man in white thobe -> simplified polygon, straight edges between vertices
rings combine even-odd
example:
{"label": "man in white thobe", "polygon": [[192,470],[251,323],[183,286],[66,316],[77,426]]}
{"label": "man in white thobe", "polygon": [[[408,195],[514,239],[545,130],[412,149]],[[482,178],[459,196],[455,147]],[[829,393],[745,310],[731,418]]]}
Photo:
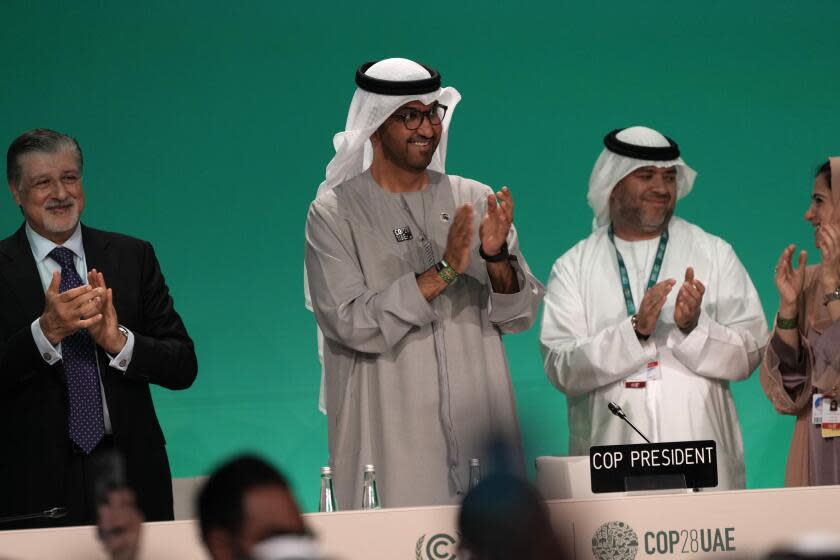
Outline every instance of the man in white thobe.
{"label": "man in white thobe", "polygon": [[728,243],[673,215],[676,201],[689,193],[697,174],[681,160],[678,145],[655,130],[639,126],[611,132],[590,177],[588,200],[595,214],[592,234],[574,246],[556,261],[550,274],[540,339],[546,373],[551,382],[568,396],[569,455],[586,455],[592,445],[644,443],[636,433],[608,410],[608,402],[615,401],[636,426],[654,442],[715,439],[717,446],[719,489],[745,488],[742,436],[728,383],[748,378],[759,362],[768,334],[760,300],[747,273]]}
{"label": "man in white thobe", "polygon": [[404,59],[388,59],[360,67],[346,131],[335,136],[336,154],[309,212],[306,230],[305,264],[310,301],[322,334],[330,458],[339,510],[361,507],[364,465],[375,464],[380,502],[385,507],[458,503],[468,486],[469,460],[484,457],[488,436],[500,437],[513,449],[518,469],[524,471],[515,403],[501,334],[527,329],[534,321],[544,289],[531,273],[519,249],[513,221],[513,198],[506,186],[497,193],[476,181],[444,174],[446,132],[459,95],[453,88],[440,88],[440,76],[435,70]]}

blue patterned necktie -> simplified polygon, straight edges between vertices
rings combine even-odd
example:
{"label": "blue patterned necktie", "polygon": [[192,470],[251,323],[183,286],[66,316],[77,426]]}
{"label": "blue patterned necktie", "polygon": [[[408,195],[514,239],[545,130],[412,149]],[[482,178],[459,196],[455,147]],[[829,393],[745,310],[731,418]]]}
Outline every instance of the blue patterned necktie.
{"label": "blue patterned necktie", "polygon": [[[66,337],[61,342],[61,349],[65,378],[68,391],[69,417],[68,421],[70,439],[88,455],[101,440],[104,434],[103,410],[96,359],[95,344],[86,329],[82,329]],[[60,293],[82,285],[82,281],[76,270],[74,263],[74,253],[65,247],[56,247],[48,255],[61,266]]]}

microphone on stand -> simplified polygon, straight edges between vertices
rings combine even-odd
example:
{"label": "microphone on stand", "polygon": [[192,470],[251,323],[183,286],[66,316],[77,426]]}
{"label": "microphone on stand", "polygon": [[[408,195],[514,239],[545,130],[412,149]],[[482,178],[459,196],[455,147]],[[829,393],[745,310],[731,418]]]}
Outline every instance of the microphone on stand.
{"label": "microphone on stand", "polygon": [[[612,414],[622,419],[637,433],[649,444],[653,443],[631,423],[623,411],[620,406],[613,402],[608,402],[608,408]],[[695,492],[699,492],[699,488],[693,487],[688,491]],[[683,486],[677,486],[681,488],[685,487],[685,481],[683,477]]]}
{"label": "microphone on stand", "polygon": [[631,423],[622,410],[621,407],[613,402],[609,402],[608,407],[611,413],[620,418],[624,421],[649,444],[652,443],[650,440]]}
{"label": "microphone on stand", "polygon": [[37,513],[25,514],[0,518],[0,524],[4,524],[33,519],[58,519],[67,516],[67,509],[64,507],[55,507]]}

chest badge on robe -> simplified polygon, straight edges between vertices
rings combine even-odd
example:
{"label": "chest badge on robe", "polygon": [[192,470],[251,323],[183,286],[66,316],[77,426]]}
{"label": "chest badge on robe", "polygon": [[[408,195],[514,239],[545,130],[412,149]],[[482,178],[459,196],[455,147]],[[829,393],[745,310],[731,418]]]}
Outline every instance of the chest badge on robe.
{"label": "chest badge on robe", "polygon": [[449,214],[443,211],[440,215],[441,221],[444,223],[448,223],[452,220]]}
{"label": "chest badge on robe", "polygon": [[399,227],[394,229],[393,232],[395,236],[397,242],[401,242],[413,239],[412,232],[408,226]]}

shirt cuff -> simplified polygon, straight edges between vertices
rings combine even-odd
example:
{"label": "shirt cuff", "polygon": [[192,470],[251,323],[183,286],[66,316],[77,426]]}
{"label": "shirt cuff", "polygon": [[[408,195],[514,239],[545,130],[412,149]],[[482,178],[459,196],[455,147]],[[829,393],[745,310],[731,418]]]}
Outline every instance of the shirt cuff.
{"label": "shirt cuff", "polygon": [[106,353],[110,359],[109,366],[120,371],[125,372],[129,366],[132,358],[135,339],[133,332],[121,325],[120,326],[127,338],[126,342],[123,348],[116,356],[112,356],[106,352]]}
{"label": "shirt cuff", "polygon": [[532,295],[529,289],[528,279],[521,267],[515,258],[511,258],[509,262],[515,273],[518,284],[518,291],[510,294],[495,292],[488,277],[490,308],[489,314],[491,322],[503,322],[517,316],[522,313],[523,307],[527,309]]}
{"label": "shirt cuff", "polygon": [[779,362],[779,367],[781,374],[790,371],[796,372],[804,370],[804,354],[787,345],[775,331],[770,340],[770,345],[778,358]]}
{"label": "shirt cuff", "polygon": [[528,284],[528,279],[524,272],[515,255],[510,255],[507,262],[509,263],[515,274],[518,286],[518,291],[513,294],[498,294],[492,290],[492,284],[489,280],[489,273],[488,276],[488,282],[491,294],[502,295],[512,295],[524,291]]}
{"label": "shirt cuff", "polygon": [[[656,358],[657,354],[657,348],[654,333],[650,335],[647,339],[643,340],[638,337],[637,333],[632,324],[632,316],[631,316],[619,323],[619,331],[624,343],[625,348],[633,349],[633,355],[630,356],[630,361],[634,363],[638,361],[642,357],[646,362]],[[640,349],[641,353],[636,352]]]}
{"label": "shirt cuff", "polygon": [[54,347],[46,337],[40,325],[40,317],[34,320],[31,325],[31,332],[37,348],[42,358],[47,364],[52,365],[62,359],[60,343]]}
{"label": "shirt cuff", "polygon": [[674,324],[669,333],[666,345],[671,348],[679,348],[679,351],[687,355],[697,355],[704,350],[707,339],[710,337],[714,322],[706,313],[702,308],[698,320],[692,331],[687,334]]}

